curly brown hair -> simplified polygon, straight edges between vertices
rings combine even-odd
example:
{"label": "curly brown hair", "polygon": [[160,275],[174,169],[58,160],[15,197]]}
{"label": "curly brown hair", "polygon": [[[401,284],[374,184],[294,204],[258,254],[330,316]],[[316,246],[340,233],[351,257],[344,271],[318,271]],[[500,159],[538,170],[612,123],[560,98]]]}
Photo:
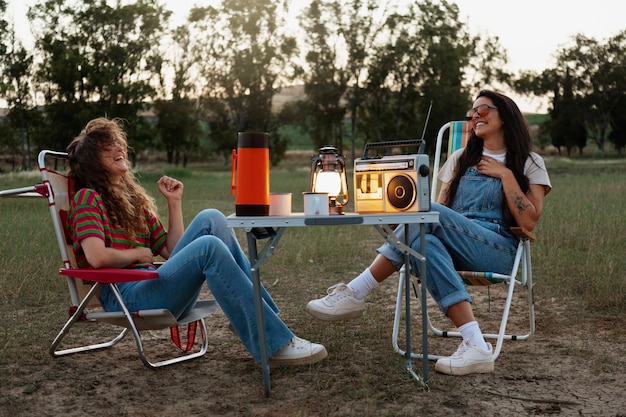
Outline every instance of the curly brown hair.
{"label": "curly brown hair", "polygon": [[112,224],[121,227],[128,239],[133,240],[139,234],[148,233],[148,226],[145,220],[145,210],[156,214],[156,206],[153,199],[137,181],[135,176],[130,169],[124,174],[119,184],[113,184],[108,171],[102,161],[101,152],[112,145],[120,144],[127,152],[128,148],[127,137],[122,125],[122,119],[108,119],[103,117],[90,120],[78,136],[74,138],[67,148],[69,163],[69,176],[74,178],[74,192],[84,188],[91,188],[100,194]]}

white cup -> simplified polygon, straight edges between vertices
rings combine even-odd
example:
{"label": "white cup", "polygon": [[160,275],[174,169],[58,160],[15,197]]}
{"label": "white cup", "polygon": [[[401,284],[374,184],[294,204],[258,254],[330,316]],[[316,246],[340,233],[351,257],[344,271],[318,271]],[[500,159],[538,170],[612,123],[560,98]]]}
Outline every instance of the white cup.
{"label": "white cup", "polygon": [[304,212],[305,216],[316,216],[320,215],[322,216],[329,215],[329,208],[328,193],[316,192],[303,192],[304,204]]}
{"label": "white cup", "polygon": [[284,192],[270,192],[270,199],[269,216],[290,216],[292,209],[292,193]]}

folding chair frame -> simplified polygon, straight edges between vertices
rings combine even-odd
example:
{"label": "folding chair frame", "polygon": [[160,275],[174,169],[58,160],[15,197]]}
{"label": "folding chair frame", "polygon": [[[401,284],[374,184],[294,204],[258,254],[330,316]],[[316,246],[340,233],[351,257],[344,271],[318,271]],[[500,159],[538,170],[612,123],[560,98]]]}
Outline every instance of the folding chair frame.
{"label": "folding chair frame", "polygon": [[[493,353],[494,361],[499,356],[504,340],[526,340],[534,334],[535,328],[535,322],[530,244],[536,239],[532,233],[520,227],[511,228],[512,233],[518,237],[519,241],[511,274],[507,275],[490,272],[458,271],[459,275],[466,285],[485,286],[502,283],[507,285],[507,294],[498,333],[484,333],[485,339],[497,339],[496,346]],[[466,145],[461,136],[469,134],[467,122],[461,121],[452,121],[443,125],[438,132],[436,145],[431,188],[431,200],[435,201],[437,197],[437,181],[444,133],[449,129],[448,156],[453,151]],[[505,333],[513,297],[514,289],[516,285],[526,288],[528,299],[528,321],[529,329],[527,333],[519,335]],[[405,287],[405,279],[411,279],[411,274],[406,273],[408,266],[404,265],[400,270],[392,338],[392,343],[395,351],[406,357],[406,352],[399,347],[398,340],[404,295]],[[447,331],[436,327],[427,316],[428,328],[434,335],[444,337],[462,337],[458,331]],[[442,357],[441,355],[433,355],[429,353],[427,357],[430,360],[436,360]],[[421,359],[423,354],[411,352],[411,357]],[[416,280],[416,284],[420,285],[419,276]],[[428,315],[427,310],[422,313]]]}
{"label": "folding chair frame", "polygon": [[[149,368],[153,369],[203,356],[208,350],[207,330],[204,319],[214,313],[219,307],[214,299],[198,301],[191,313],[178,320],[166,309],[153,309],[130,312],[126,306],[118,287],[118,283],[158,278],[158,273],[154,271],[108,268],[98,269],[79,269],[74,267],[73,255],[64,228],[61,211],[69,209],[70,191],[67,177],[48,168],[45,162],[51,158],[63,161],[67,159],[67,153],[44,150],[39,153],[38,164],[43,180],[43,184],[0,192],[1,197],[43,197],[47,198],[63,265],[59,273],[67,277],[72,303],[67,321],[50,346],[49,352],[54,358],[76,353],[108,348],[118,343],[130,330],[135,340],[138,353],[143,363]],[[146,330],[170,329],[177,332],[177,327],[186,323],[189,329],[188,338],[195,338],[195,330],[199,325],[201,342],[197,350],[193,350],[194,340],[188,340],[187,350],[178,347],[186,354],[168,359],[152,362],[146,355],[140,332]],[[125,327],[117,336],[110,340],[95,344],[62,349],[57,349],[75,323],[97,321]],[[91,307],[100,306],[96,296],[98,289],[108,285],[123,310],[118,312],[91,311]],[[89,283],[90,288],[83,297],[79,288],[85,282]]]}

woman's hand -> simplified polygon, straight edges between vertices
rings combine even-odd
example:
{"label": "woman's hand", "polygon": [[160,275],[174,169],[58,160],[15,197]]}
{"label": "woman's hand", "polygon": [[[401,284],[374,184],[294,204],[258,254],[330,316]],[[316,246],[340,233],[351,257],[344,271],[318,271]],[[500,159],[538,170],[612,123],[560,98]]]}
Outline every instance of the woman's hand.
{"label": "woman's hand", "polygon": [[157,184],[159,192],[169,201],[172,200],[181,200],[183,193],[183,189],[184,187],[182,182],[175,179],[167,176],[163,176],[158,180]]}
{"label": "woman's hand", "polygon": [[503,163],[499,162],[493,158],[483,155],[480,162],[477,165],[478,172],[481,174],[500,179],[502,179],[507,172],[510,171]]}
{"label": "woman's hand", "polygon": [[153,262],[153,255],[151,249],[146,247],[135,247],[131,249],[130,250],[134,251],[137,257],[137,263],[141,263],[152,264]]}
{"label": "woman's hand", "polygon": [[479,173],[496,178],[501,180],[505,199],[509,209],[517,225],[526,229],[532,231],[542,213],[542,205],[545,194],[545,187],[530,183],[528,193],[522,192],[521,188],[514,176],[512,171],[502,163],[490,157],[483,155],[481,160],[477,166]]}
{"label": "woman's hand", "polygon": [[184,231],[182,208],[183,182],[167,176],[163,176],[156,182],[160,193],[164,196],[167,201],[168,213],[168,223],[166,244],[159,254],[165,259],[169,259],[169,256],[173,251],[177,243]]}

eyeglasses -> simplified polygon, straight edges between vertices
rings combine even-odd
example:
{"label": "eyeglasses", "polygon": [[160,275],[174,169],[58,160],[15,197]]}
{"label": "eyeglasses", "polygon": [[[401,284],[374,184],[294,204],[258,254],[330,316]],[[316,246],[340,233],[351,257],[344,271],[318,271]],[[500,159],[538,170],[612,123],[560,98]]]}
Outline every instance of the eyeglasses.
{"label": "eyeglasses", "polygon": [[[478,106],[471,109],[470,110],[472,113],[472,115],[476,113],[477,113],[479,117],[486,117],[491,109],[497,110],[497,107],[494,107],[487,104],[483,104]],[[470,120],[471,118],[467,119]]]}

